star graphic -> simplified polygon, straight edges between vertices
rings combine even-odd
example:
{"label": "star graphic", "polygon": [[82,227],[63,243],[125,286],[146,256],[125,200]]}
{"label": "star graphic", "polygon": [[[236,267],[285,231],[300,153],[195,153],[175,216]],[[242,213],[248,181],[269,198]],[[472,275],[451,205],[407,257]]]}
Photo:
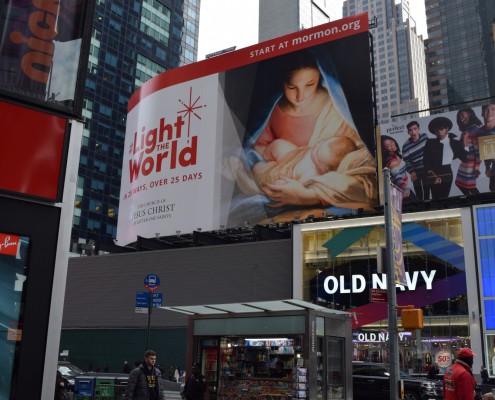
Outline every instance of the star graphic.
{"label": "star graphic", "polygon": [[200,99],[200,95],[193,101],[192,87],[190,87],[189,94],[189,99],[187,105],[186,102],[180,99],[177,100],[185,107],[183,110],[178,111],[178,114],[181,114],[188,119],[187,125],[187,129],[188,141],[190,136],[191,119],[191,115],[193,115],[200,120],[203,118],[199,115],[196,111],[207,106],[205,105],[197,105]]}

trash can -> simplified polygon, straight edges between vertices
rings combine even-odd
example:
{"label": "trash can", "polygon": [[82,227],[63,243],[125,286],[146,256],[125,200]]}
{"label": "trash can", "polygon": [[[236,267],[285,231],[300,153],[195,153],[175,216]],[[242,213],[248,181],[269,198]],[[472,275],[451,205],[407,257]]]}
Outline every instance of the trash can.
{"label": "trash can", "polygon": [[94,400],[114,400],[115,394],[115,377],[96,376],[95,383],[95,391]]}
{"label": "trash can", "polygon": [[124,400],[125,398],[125,392],[128,380],[128,377],[117,377],[115,380],[115,400]]}
{"label": "trash can", "polygon": [[95,377],[83,376],[75,376],[74,391],[74,399],[89,400],[94,400]]}

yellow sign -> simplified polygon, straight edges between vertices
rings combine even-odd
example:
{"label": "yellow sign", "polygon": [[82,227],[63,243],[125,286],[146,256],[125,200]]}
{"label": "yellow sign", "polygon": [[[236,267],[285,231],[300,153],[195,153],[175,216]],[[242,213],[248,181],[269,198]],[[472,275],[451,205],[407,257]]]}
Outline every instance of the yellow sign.
{"label": "yellow sign", "polygon": [[483,160],[488,160],[495,159],[495,135],[490,135],[486,136],[479,136],[478,139],[480,159]]}

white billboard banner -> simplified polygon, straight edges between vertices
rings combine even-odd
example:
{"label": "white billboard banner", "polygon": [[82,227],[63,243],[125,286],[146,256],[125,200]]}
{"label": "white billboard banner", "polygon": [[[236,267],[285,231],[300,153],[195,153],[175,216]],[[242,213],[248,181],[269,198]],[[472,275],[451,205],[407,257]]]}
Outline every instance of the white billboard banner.
{"label": "white billboard banner", "polygon": [[[165,72],[145,83],[130,99],[122,174],[117,240],[123,245],[136,241],[138,236],[146,237],[165,236],[202,230],[206,231],[262,223],[292,221],[296,218],[349,213],[358,208],[370,210],[376,205],[376,162],[374,156],[374,129],[373,125],[368,24],[367,13],[355,16],[299,32],[220,56]],[[346,56],[349,46],[355,50],[355,57],[350,64]]]}

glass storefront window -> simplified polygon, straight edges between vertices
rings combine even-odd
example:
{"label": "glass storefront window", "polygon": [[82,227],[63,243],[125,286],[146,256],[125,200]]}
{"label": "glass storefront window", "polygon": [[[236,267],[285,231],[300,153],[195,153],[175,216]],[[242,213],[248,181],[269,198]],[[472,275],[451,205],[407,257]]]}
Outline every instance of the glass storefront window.
{"label": "glass storefront window", "polygon": [[0,233],[0,352],[3,361],[0,364],[0,399],[6,399],[10,398],[11,385],[15,380],[17,365],[20,354],[22,338],[23,306],[24,302],[25,284],[28,274],[28,256],[29,238],[8,233]]}
{"label": "glass storefront window", "polygon": [[[470,345],[469,334],[468,304],[461,218],[455,215],[440,218],[433,216],[403,223],[403,250],[407,284],[397,288],[397,305],[413,305],[424,310],[424,328],[420,331],[404,334],[399,342],[401,368],[411,373],[424,374],[432,364],[441,360],[440,368],[445,369],[452,363],[459,348]],[[339,224],[337,220],[334,229],[314,229],[302,232],[302,299],[330,308],[353,313],[354,351],[353,360],[388,362],[388,338],[387,303],[371,302],[372,289],[386,289],[385,268],[385,233],[383,225],[373,219],[374,224],[363,218],[359,223]]]}
{"label": "glass storefront window", "polygon": [[489,373],[489,375],[495,375],[495,334],[488,334],[486,335],[485,336],[485,360],[487,360],[487,365],[485,366],[487,369]]}

